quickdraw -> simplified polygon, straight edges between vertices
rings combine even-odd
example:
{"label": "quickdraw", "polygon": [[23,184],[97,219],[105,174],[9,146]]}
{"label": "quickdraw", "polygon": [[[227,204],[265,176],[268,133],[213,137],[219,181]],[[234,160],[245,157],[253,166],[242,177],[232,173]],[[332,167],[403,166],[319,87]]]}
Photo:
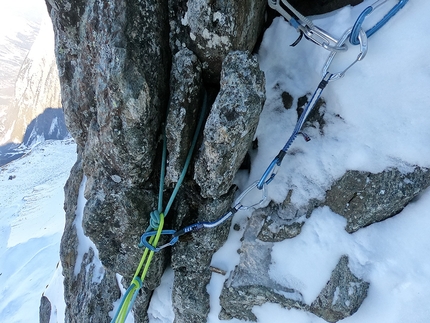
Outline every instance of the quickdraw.
{"label": "quickdraw", "polygon": [[[300,34],[299,38],[291,45],[294,46],[300,41],[303,36],[307,39],[329,51],[343,51],[347,50],[347,45],[334,37],[324,30],[313,24],[313,22],[308,18],[302,15],[286,0],[268,0],[268,3],[271,8],[279,12]],[[368,15],[389,0],[379,0],[369,6],[360,14],[352,28],[349,41],[353,45],[359,45],[360,43],[358,38],[364,21]],[[400,0],[382,19],[371,28],[365,32],[367,37],[371,36],[379,30],[383,26],[401,9],[402,9],[409,0]]]}
{"label": "quickdraw", "polygon": [[159,190],[158,203],[158,208],[150,213],[150,224],[143,236],[149,236],[149,241],[145,240],[139,247],[145,247],[141,260],[136,270],[129,287],[121,298],[121,302],[116,311],[111,323],[124,323],[133,306],[134,302],[146,276],[155,251],[159,251],[156,248],[161,235],[167,235],[175,234],[176,230],[163,230],[164,223],[164,219],[167,215],[173,203],[187,172],[206,113],[207,105],[207,96],[205,92],[203,104],[200,115],[192,141],[191,146],[189,150],[181,173],[167,204],[163,211],[163,201],[164,183],[167,155],[167,146],[165,133],[163,131],[163,143]]}
{"label": "quickdraw", "polygon": [[[235,201],[230,209],[217,220],[210,222],[199,222],[186,226],[179,230],[162,230],[164,219],[170,208],[184,178],[203,122],[204,111],[206,104],[206,97],[202,112],[184,168],[164,211],[162,211],[162,200],[166,158],[166,142],[164,136],[163,145],[163,158],[160,182],[158,209],[151,212],[150,225],[148,229],[141,237],[139,247],[145,247],[143,256],[130,285],[123,297],[120,305],[111,323],[124,322],[132,306],[148,270],[153,254],[178,242],[180,236],[207,228],[212,228],[220,225],[239,211],[250,209],[262,204],[267,198],[267,187],[274,179],[289,148],[299,134],[303,135],[307,141],[311,140],[301,130],[304,124],[328,83],[342,78],[351,67],[365,57],[368,50],[367,39],[377,31],[402,8],[409,0],[401,0],[373,27],[366,31],[361,28],[366,17],[388,0],[379,0],[364,10],[359,16],[355,24],[344,33],[340,39],[335,38],[322,29],[314,25],[311,20],[303,16],[285,0],[268,0],[269,6],[281,13],[288,22],[304,37],[316,44],[331,52],[323,68],[322,78],[311,98],[299,118],[291,135],[283,147],[269,165],[259,180],[255,181],[244,190]],[[349,38],[350,44],[359,45],[359,53],[353,62],[341,71],[334,73],[329,71],[331,64],[338,53],[348,49],[346,42]],[[250,205],[244,205],[242,201],[254,189],[261,191],[262,195],[259,201]],[[163,245],[157,246],[161,235],[171,235],[170,241]],[[139,276],[140,271],[144,264],[143,273]]]}
{"label": "quickdraw", "polygon": [[[218,219],[211,222],[199,222],[186,226],[179,230],[165,230],[161,233],[173,236],[170,241],[162,246],[156,247],[151,244],[149,239],[156,235],[155,231],[144,233],[141,238],[140,245],[146,247],[155,253],[178,242],[180,236],[207,228],[213,228],[223,223],[240,210],[246,210],[263,204],[267,197],[267,186],[273,181],[282,162],[289,148],[299,134],[301,134],[305,137],[306,141],[310,140],[301,130],[307,118],[315,106],[323,91],[328,83],[342,78],[351,67],[358,62],[364,59],[368,50],[367,38],[383,26],[408,0],[401,0],[390,12],[390,17],[385,17],[374,27],[370,29],[371,33],[363,31],[361,26],[365,17],[370,13],[368,8],[373,8],[372,11],[386,1],[378,1],[364,10],[353,27],[349,28],[338,40],[331,36],[326,32],[314,25],[308,18],[304,17],[299,13],[285,0],[268,0],[269,6],[280,12],[290,23],[294,27],[304,34],[306,38],[320,46],[330,51],[322,72],[323,77],[301,115],[290,137],[283,147],[269,165],[259,180],[255,181],[243,191],[233,204],[234,206]],[[347,49],[346,41],[352,37],[357,37],[359,48],[359,52],[355,60],[342,70],[338,72],[333,72],[329,71],[331,65],[337,54]],[[250,205],[244,205],[242,201],[254,189],[260,190],[262,195],[259,201]],[[377,26],[376,30],[373,29]]]}

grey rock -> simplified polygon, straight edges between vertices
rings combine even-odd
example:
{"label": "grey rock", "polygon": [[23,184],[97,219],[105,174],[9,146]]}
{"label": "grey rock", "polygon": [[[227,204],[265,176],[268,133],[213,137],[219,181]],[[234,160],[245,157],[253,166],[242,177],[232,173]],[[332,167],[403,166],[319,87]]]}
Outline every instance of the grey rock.
{"label": "grey rock", "polygon": [[[213,221],[228,211],[233,200],[235,189],[232,185],[233,178],[253,138],[264,100],[264,77],[255,59],[245,52],[235,52],[228,55],[223,66],[221,89],[214,103],[204,128],[202,148],[195,161],[194,180],[186,180],[179,194],[176,206],[175,227],[179,228],[197,221]],[[210,262],[213,254],[220,247],[227,237],[230,220],[221,226],[189,235],[173,247],[171,265],[175,272],[175,278],[172,297],[176,323],[205,321],[209,310],[209,296],[205,289],[211,278]],[[184,50],[177,53],[178,64],[184,67],[184,60],[188,65],[186,71],[192,71],[189,75],[184,71],[185,77],[172,78],[176,80],[171,97],[194,98],[187,111],[195,121],[199,90],[194,80],[200,73],[195,71],[195,57]],[[184,149],[190,139],[182,135],[183,131],[192,124],[185,126],[178,124],[178,117],[172,117],[168,125],[169,137]],[[184,105],[183,101],[172,109],[174,115]],[[212,138],[223,138],[223,142],[214,142]],[[185,92],[194,88],[192,96]],[[180,62],[178,54],[183,55]],[[225,114],[231,115],[230,120]],[[225,149],[230,145],[230,149]]]}
{"label": "grey rock", "polygon": [[369,287],[369,283],[357,278],[351,271],[348,266],[348,256],[342,256],[332,273],[329,281],[313,303],[312,301],[310,309],[311,312],[329,322],[336,322],[354,314],[367,296],[367,292]]}
{"label": "grey rock", "polygon": [[48,298],[44,295],[42,295],[39,310],[39,323],[48,323],[50,322],[51,312],[52,309],[51,304]]}
{"label": "grey rock", "polygon": [[203,63],[206,76],[205,80],[210,83],[218,83],[223,60],[229,52],[237,50],[246,51],[252,51],[263,28],[265,8],[267,4],[267,0],[227,1],[187,0],[171,1],[169,2],[170,22],[170,45],[174,53],[186,47],[193,51]]}
{"label": "grey rock", "polygon": [[327,192],[325,204],[329,206],[333,211],[343,216],[347,219],[347,223],[346,230],[351,233],[371,224],[377,222],[382,221],[397,214],[423,190],[427,188],[430,184],[430,173],[427,168],[413,167],[406,167],[405,170],[391,169],[375,174],[367,172],[353,171],[348,171],[338,180],[332,185],[331,189]]}
{"label": "grey rock", "polygon": [[227,280],[221,293],[220,302],[222,309],[220,313],[220,319],[229,319],[236,318],[244,320],[256,321],[256,317],[252,312],[253,305],[261,305],[267,302],[273,302],[287,308],[293,308],[307,310],[308,306],[302,302],[302,296],[299,291],[293,289],[287,286],[283,286],[271,279],[268,274],[271,261],[271,253],[274,242],[265,242],[258,239],[257,237],[263,226],[264,220],[263,213],[256,211],[251,217],[244,232],[241,247],[238,251],[240,255],[240,261],[238,265]]}
{"label": "grey rock", "polygon": [[231,185],[233,178],[240,166],[253,139],[265,99],[265,83],[264,74],[259,68],[256,58],[245,52],[232,52],[225,58],[221,75],[221,89],[213,105],[205,126],[203,137],[203,145],[199,156],[196,162],[196,173],[194,177],[201,189],[201,196],[215,198],[227,193]]}
{"label": "grey rock", "polygon": [[70,323],[85,322],[90,317],[96,318],[101,321],[109,321],[108,313],[112,310],[112,304],[119,296],[116,280],[113,273],[106,272],[103,274],[94,271],[95,267],[93,263],[94,259],[94,250],[90,249],[83,256],[82,262],[77,275],[75,275],[75,267],[77,263],[79,238],[76,229],[75,222],[79,187],[83,178],[82,161],[80,157],[72,169],[71,174],[65,186],[65,196],[69,197],[65,201],[66,220],[65,229],[61,242],[60,255],[63,268],[64,284],[64,297],[66,305],[65,322]]}
{"label": "grey rock", "polygon": [[176,183],[181,173],[185,163],[186,157],[189,151],[203,102],[202,69],[201,64],[196,55],[187,49],[182,49],[174,55],[172,65],[170,84],[170,90],[169,111],[167,117],[166,127],[167,147],[169,153],[167,170],[165,179],[166,183]]}
{"label": "grey rock", "polygon": [[[158,167],[154,165],[157,155],[162,120],[165,120],[169,89],[169,76],[171,60],[168,37],[169,32],[167,3],[158,1],[112,1],[48,0],[47,5],[54,27],[56,42],[56,55],[59,72],[66,123],[79,148],[80,164],[80,176],[72,173],[66,196],[66,226],[61,245],[61,257],[65,281],[66,322],[110,321],[108,314],[112,309],[112,304],[120,295],[114,273],[123,274],[125,286],[129,281],[140,259],[142,252],[136,245],[148,225],[149,212],[156,208],[158,186],[154,187],[153,183],[158,182]],[[92,283],[93,273],[84,266],[92,264],[94,249],[84,256],[83,267],[75,269],[78,240],[73,222],[75,215],[77,191],[83,172],[87,177],[85,196],[87,200],[82,224],[86,235],[95,243],[100,259],[105,267],[105,274],[99,284]],[[137,323],[147,321],[146,312],[150,292],[157,285],[166,263],[167,256],[163,253],[153,259],[149,274],[135,310]]]}
{"label": "grey rock", "polygon": [[262,217],[264,222],[260,231],[257,236],[259,240],[269,242],[277,242],[293,238],[300,234],[302,226],[303,226],[307,218],[309,218],[314,209],[321,205],[321,201],[316,200],[312,200],[305,206],[298,207],[291,203],[292,190],[290,190],[284,202],[280,204],[272,202],[265,208],[256,210],[253,215],[257,215]]}
{"label": "grey rock", "polygon": [[[172,254],[171,265],[175,273],[175,277],[172,295],[172,299],[175,315],[175,323],[186,323],[193,322],[197,323],[206,321],[210,306],[209,295],[205,289],[210,280],[211,276],[210,263],[213,255],[222,245],[227,238],[231,221],[229,219],[226,223],[220,226],[185,236],[173,247]],[[190,195],[190,191],[184,190],[178,198],[180,202],[177,208],[178,213],[176,219],[178,224],[177,227],[181,227],[185,224],[190,224],[190,214],[195,214],[197,218],[193,221],[212,221],[218,218],[228,210],[233,200],[235,189],[233,188],[225,195],[218,199],[209,199],[201,200],[201,197]],[[200,202],[196,205],[196,199],[200,199]]]}
{"label": "grey rock", "polygon": [[132,1],[128,2],[116,1],[105,3],[94,1],[89,2],[77,0],[62,1],[58,0],[48,0],[48,7],[54,26],[56,41],[56,54],[61,84],[63,106],[68,127],[79,146],[84,147],[85,173],[90,175],[98,166],[108,171],[110,175],[115,174],[123,178],[128,176],[128,181],[141,183],[148,179],[156,151],[153,146],[157,141],[161,122],[165,116],[163,112],[167,104],[170,63],[170,54],[168,43],[167,3],[152,1]]}

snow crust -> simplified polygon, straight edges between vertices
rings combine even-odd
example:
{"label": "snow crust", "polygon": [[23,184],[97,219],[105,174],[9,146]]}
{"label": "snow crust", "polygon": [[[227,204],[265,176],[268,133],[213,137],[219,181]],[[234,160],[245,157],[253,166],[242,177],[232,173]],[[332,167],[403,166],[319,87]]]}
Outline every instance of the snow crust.
{"label": "snow crust", "polygon": [[[407,173],[413,164],[430,168],[430,126],[430,95],[428,89],[430,82],[430,39],[427,34],[430,24],[426,13],[430,12],[430,2],[425,0],[410,1],[386,26],[369,39],[369,50],[365,59],[351,68],[343,79],[330,83],[324,91],[326,125],[322,130],[310,127],[305,130],[312,140],[306,143],[300,138],[295,141],[275,179],[269,186],[269,200],[283,201],[289,189],[295,190],[291,201],[297,205],[305,204],[310,198],[320,198],[331,183],[349,169],[378,172],[393,166]],[[313,301],[328,279],[340,256],[347,253],[353,273],[371,283],[368,296],[356,314],[341,321],[345,323],[426,323],[430,321],[430,261],[428,257],[430,242],[427,229],[430,225],[430,190],[427,190],[396,216],[380,223],[374,224],[351,235],[344,232],[345,220],[326,207],[315,210],[297,238],[276,243],[272,250],[272,261],[268,275],[277,282],[299,289],[308,304]],[[37,322],[40,297],[44,290],[55,306],[51,322],[62,322],[64,318],[64,302],[62,298],[61,267],[57,268],[59,244],[64,222],[62,188],[75,158],[75,146],[69,142],[45,142],[34,149],[32,153],[2,168],[0,172],[0,322]],[[258,56],[266,77],[267,99],[257,132],[260,148],[252,156],[252,171],[249,177],[245,173],[238,174],[237,183],[243,188],[258,179],[290,135],[297,118],[296,108],[285,110],[280,96],[285,91],[295,97],[294,108],[298,97],[314,91],[321,78],[321,70],[329,53],[304,40],[295,47],[289,46],[298,35],[282,18],[277,18],[266,32]],[[324,323],[322,319],[306,312],[284,309],[275,304],[265,304],[252,309],[259,323],[287,322],[302,323]],[[314,17],[313,22],[338,37],[351,26],[360,12],[373,1],[366,0],[358,7],[346,7],[327,15]],[[149,314],[152,323],[171,323],[173,319],[170,299],[173,273],[167,270],[159,288],[155,291]],[[212,265],[230,272],[239,261],[238,249],[243,231],[231,230],[228,240],[213,257]],[[218,323],[219,297],[226,277],[214,273],[207,289],[211,296],[211,310],[207,323]],[[349,52],[336,56],[332,71],[340,70],[355,59],[358,53],[357,48],[350,45]],[[365,21],[364,27],[369,28],[398,1],[389,0]],[[243,228],[251,212],[239,212],[232,221]],[[92,246],[80,234],[81,253]],[[79,210],[86,203],[81,194]],[[261,196],[256,194],[249,199],[258,200]],[[243,322],[234,319],[230,323]]]}
{"label": "snow crust", "polygon": [[17,323],[38,322],[40,298],[47,287],[46,295],[54,296],[53,301],[53,311],[60,322],[64,322],[64,305],[61,266],[59,262],[59,250],[62,233],[64,229],[64,194],[63,187],[69,175],[70,170],[76,159],[76,146],[72,140],[65,141],[47,141],[34,148],[31,153],[0,168],[0,310],[0,322],[12,322]]}

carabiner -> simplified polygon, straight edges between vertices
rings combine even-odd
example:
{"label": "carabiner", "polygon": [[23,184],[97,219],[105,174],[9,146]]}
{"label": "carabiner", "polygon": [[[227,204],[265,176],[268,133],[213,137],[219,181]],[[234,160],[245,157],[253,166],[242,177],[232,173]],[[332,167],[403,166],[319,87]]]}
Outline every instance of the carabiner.
{"label": "carabiner", "polygon": [[319,46],[331,52],[346,51],[348,48],[345,43],[342,44],[337,40],[325,31],[315,25],[311,27],[305,26],[300,25],[299,30],[303,33],[306,38],[314,43]]}
{"label": "carabiner", "polygon": [[[247,210],[263,203],[267,198],[267,192],[266,185],[262,185],[264,186],[262,188],[258,188],[259,181],[255,181],[243,191],[235,201],[234,204],[234,209],[239,210]],[[257,188],[262,191],[262,197],[259,202],[253,204],[248,206],[242,205],[242,201],[245,197],[247,195],[255,188]]]}
{"label": "carabiner", "polygon": [[259,189],[263,189],[265,185],[269,184],[274,178],[276,176],[278,169],[280,165],[280,161],[277,155],[272,161],[265,171],[260,179],[257,183],[257,188]]}
{"label": "carabiner", "polygon": [[[144,233],[141,237],[141,239],[139,244],[139,248],[145,247],[151,251],[157,252],[166,247],[170,245],[173,245],[176,241],[172,243],[173,239],[168,243],[160,247],[155,247],[150,244],[147,240],[149,238],[157,234],[157,231],[149,231]],[[174,235],[176,231],[174,230],[162,230],[160,235]]]}
{"label": "carabiner", "polygon": [[[361,29],[359,33],[360,52],[355,60],[341,72],[333,73],[329,72],[328,70],[333,60],[337,53],[338,52],[331,52],[324,66],[322,75],[327,75],[328,72],[331,75],[327,82],[330,82],[336,80],[344,76],[345,73],[356,63],[362,60],[366,56],[368,48],[367,41],[367,37],[365,32]],[[350,35],[352,31],[352,28],[347,30],[339,41],[340,44],[344,44],[346,40]]]}
{"label": "carabiner", "polygon": [[[388,0],[378,0],[370,6],[364,9],[357,19],[352,29],[349,41],[352,45],[357,45],[360,43],[359,38],[360,30],[362,29],[362,25],[366,17],[374,11],[374,10],[387,1]],[[382,19],[371,28],[365,32],[368,38],[376,32],[390,20],[398,11],[404,7],[408,0],[400,0]]]}
{"label": "carabiner", "polygon": [[329,51],[343,51],[347,50],[347,45],[343,44],[339,45],[338,40],[322,29],[314,25],[311,20],[301,14],[286,0],[268,0],[268,6],[280,13],[290,24],[293,27],[299,32],[304,35],[307,39]]}

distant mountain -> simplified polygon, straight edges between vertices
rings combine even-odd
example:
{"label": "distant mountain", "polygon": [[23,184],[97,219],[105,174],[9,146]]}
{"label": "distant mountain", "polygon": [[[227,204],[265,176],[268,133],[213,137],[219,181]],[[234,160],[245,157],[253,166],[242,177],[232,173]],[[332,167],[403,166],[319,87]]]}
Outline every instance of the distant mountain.
{"label": "distant mountain", "polygon": [[15,84],[13,100],[5,110],[4,123],[5,132],[0,140],[0,144],[10,142],[17,143],[22,142],[27,126],[39,115],[47,108],[61,108],[60,87],[54,52],[54,37],[51,21],[47,17],[42,23],[38,34],[28,54],[22,63]]}
{"label": "distant mountain", "polygon": [[46,6],[43,0],[15,0],[11,2],[2,2],[0,13],[0,144],[6,142],[5,137],[10,130],[11,124],[5,119],[11,112],[15,94],[15,86],[19,72],[41,28],[42,21],[46,15]]}
{"label": "distant mountain", "polygon": [[[63,112],[61,108],[61,97],[59,80],[54,51],[54,35],[51,21],[47,13],[44,1],[38,0],[30,3],[29,0],[16,0],[22,4],[21,8],[9,8],[12,12],[14,26],[6,33],[3,29],[0,33],[0,152],[0,165],[7,163],[21,156],[38,143],[50,139],[63,139],[69,136],[65,125]],[[0,17],[6,19],[5,13],[1,12]]]}
{"label": "distant mountain", "polygon": [[31,121],[27,127],[21,144],[14,143],[10,143],[0,146],[0,167],[30,152],[33,147],[47,140],[62,140],[69,137],[69,133],[66,127],[63,110],[58,108],[46,108],[44,112]]}

